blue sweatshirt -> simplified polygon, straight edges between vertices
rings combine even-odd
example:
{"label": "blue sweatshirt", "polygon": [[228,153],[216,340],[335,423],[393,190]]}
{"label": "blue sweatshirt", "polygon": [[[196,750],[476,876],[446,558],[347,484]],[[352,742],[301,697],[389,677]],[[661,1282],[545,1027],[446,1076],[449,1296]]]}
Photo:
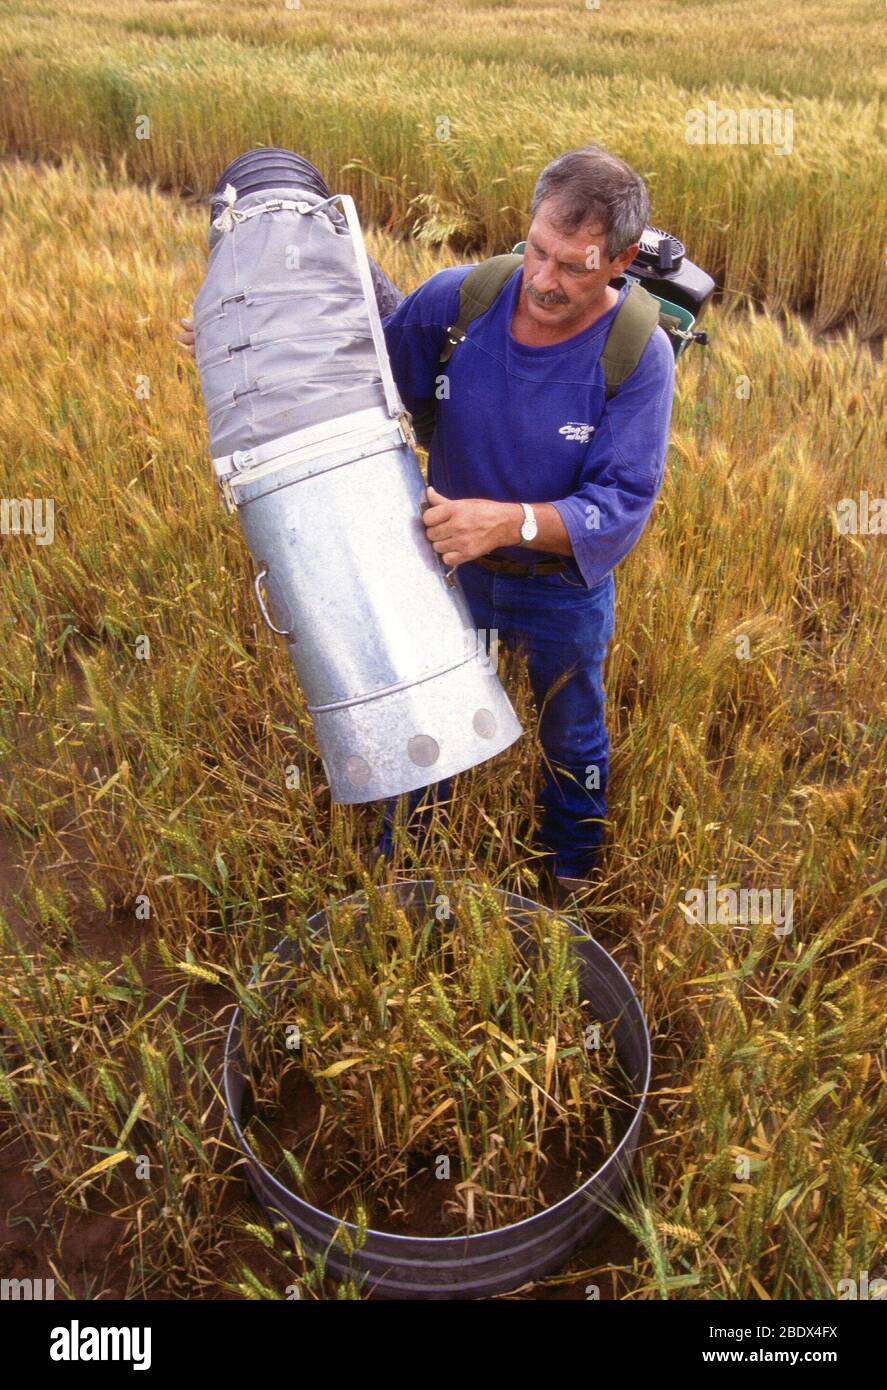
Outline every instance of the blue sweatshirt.
{"label": "blue sweatshirt", "polygon": [[[442,373],[438,365],[447,327],[459,318],[459,286],[472,266],[457,266],[436,272],[382,320],[393,373],[406,408],[413,412],[421,399],[435,396],[439,374],[448,377],[448,396],[437,400],[436,428],[429,453],[428,481],[446,497],[553,503],[559,510],[572,544],[575,563],[588,588],[595,586],[633,548],[645,526],[664,476],[676,364],[666,332],[657,326],[636,368],[607,403],[600,354],[619,304],[586,329],[561,343],[540,347],[521,345],[509,330],[524,272],[519,266],[489,310],[470,324],[466,338],[455,350]],[[496,554],[522,561],[553,558],[545,552],[515,545],[498,549]]]}

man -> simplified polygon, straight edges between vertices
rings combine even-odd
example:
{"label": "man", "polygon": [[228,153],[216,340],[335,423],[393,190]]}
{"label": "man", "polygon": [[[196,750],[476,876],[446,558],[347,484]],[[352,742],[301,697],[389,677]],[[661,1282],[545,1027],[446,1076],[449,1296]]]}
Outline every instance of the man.
{"label": "man", "polygon": [[[609,765],[602,670],[614,623],[614,568],[634,546],[645,527],[664,475],[674,383],[674,355],[664,330],[655,328],[637,365],[608,402],[600,354],[626,289],[609,286],[633,260],[650,210],[645,184],[624,162],[593,144],[560,155],[543,169],[534,188],[524,259],[488,310],[474,320],[441,374],[439,363],[448,327],[459,319],[459,288],[471,266],[449,267],[431,276],[382,319],[394,376],[405,405],[414,415],[424,401],[437,396],[436,425],[429,453],[426,535],[447,566],[456,567],[476,626],[489,650],[492,640],[523,648],[540,716],[539,735],[545,759],[542,791],[541,849],[559,903],[586,890],[603,838]],[[445,803],[451,785],[447,782],[409,794],[410,825],[428,825],[434,800]],[[397,800],[388,802],[378,851],[390,856]],[[377,295],[391,283],[373,266]],[[193,346],[189,322],[179,340]]]}
{"label": "man", "polygon": [[[459,287],[471,266],[450,267],[431,276],[382,321],[393,371],[406,407],[414,413],[421,399],[438,395],[435,432],[429,454],[426,534],[446,565],[457,568],[477,629],[510,646],[522,644],[540,716],[539,736],[546,759],[542,791],[542,845],[562,903],[570,892],[581,894],[597,861],[604,825],[608,764],[602,669],[614,622],[614,569],[639,539],[661,485],[667,449],[674,381],[674,355],[665,332],[657,326],[636,367],[607,403],[600,354],[625,290],[609,287],[634,259],[649,210],[645,184],[625,163],[593,144],[555,158],[537,178],[523,262],[488,311],[472,322],[441,376],[438,366],[447,328],[459,318]],[[434,796],[421,790],[407,802],[421,825]],[[389,854],[395,803],[388,804],[379,851]],[[449,783],[436,787],[438,801],[446,801]]]}

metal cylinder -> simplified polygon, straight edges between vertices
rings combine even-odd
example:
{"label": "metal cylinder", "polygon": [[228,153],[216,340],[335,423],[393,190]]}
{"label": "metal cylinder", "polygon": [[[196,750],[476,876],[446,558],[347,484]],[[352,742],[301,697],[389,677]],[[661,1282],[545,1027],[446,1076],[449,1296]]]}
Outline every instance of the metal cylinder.
{"label": "metal cylinder", "polygon": [[[637,1148],[651,1073],[651,1047],[643,1009],[627,977],[604,949],[576,927],[581,992],[596,1020],[612,1028],[617,1055],[632,1088],[634,1110],[628,1127],[606,1161],[567,1197],[533,1216],[491,1231],[452,1237],[411,1237],[369,1229],[363,1245],[348,1257],[335,1235],[343,1225],[356,1246],[357,1227],[311,1205],[279,1181],[259,1159],[243,1132],[241,1117],[249,1080],[245,1072],[239,1008],[233,1016],[226,1039],[223,1080],[226,1107],[254,1194],[269,1214],[286,1218],[307,1248],[325,1253],[327,1271],[340,1278],[362,1278],[365,1290],[381,1297],[416,1299],[476,1298],[507,1292],[556,1270],[590,1237],[623,1187]],[[433,914],[439,885],[432,881],[402,882],[378,891],[391,892],[398,906],[417,915]],[[494,889],[517,927],[529,924],[540,905],[512,893]],[[321,943],[328,915],[322,910],[308,920]],[[276,948],[282,960],[292,960],[295,944],[288,937]],[[360,893],[345,901],[360,901]]]}
{"label": "metal cylinder", "polygon": [[523,732],[472,621],[462,590],[427,539],[422,521],[426,493],[411,426],[391,374],[371,271],[352,199],[329,195],[298,166],[289,173],[274,150],[270,177],[291,181],[268,189],[254,170],[243,198],[230,183],[213,195],[213,235],[207,274],[194,305],[196,348],[216,474],[228,507],[236,513],[256,564],[255,594],[267,626],[284,636],[311,714],[333,801],[354,804],[395,796],[451,776],[491,757],[513,743]]}

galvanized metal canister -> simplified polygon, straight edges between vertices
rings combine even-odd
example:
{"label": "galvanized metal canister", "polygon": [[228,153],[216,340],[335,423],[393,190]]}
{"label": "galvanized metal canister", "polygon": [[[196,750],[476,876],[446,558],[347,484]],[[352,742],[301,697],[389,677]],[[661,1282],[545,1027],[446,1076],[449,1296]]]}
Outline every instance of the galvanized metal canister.
{"label": "galvanized metal canister", "polygon": [[228,508],[236,513],[256,564],[255,593],[266,624],[284,636],[313,720],[333,801],[357,803],[393,797],[472,767],[510,746],[522,732],[457,581],[428,542],[421,516],[427,501],[412,430],[391,373],[364,243],[353,202],[347,195],[324,198],[310,189],[262,189],[239,199],[231,186],[214,225],[208,272],[194,307],[196,346],[216,471]]}
{"label": "galvanized metal canister", "polygon": [[[360,1277],[365,1291],[381,1297],[415,1299],[477,1298],[507,1292],[559,1269],[575,1249],[587,1242],[623,1188],[637,1149],[651,1074],[652,1051],[644,1013],[634,989],[616,962],[599,944],[576,927],[581,992],[598,1022],[611,1028],[619,1060],[632,1088],[634,1109],[630,1124],[603,1165],[563,1200],[533,1216],[489,1232],[442,1238],[401,1236],[370,1228],[361,1247],[348,1256],[335,1235],[343,1225],[355,1244],[356,1226],[311,1205],[279,1181],[259,1159],[243,1132],[241,1120],[248,1087],[241,1040],[241,1010],[235,1011],[226,1038],[223,1085],[227,1110],[255,1197],[272,1216],[286,1218],[308,1249],[324,1252],[327,1270],[337,1278]],[[378,891],[392,892],[398,905],[411,912],[433,916],[439,885],[432,881],[401,882]],[[519,895],[495,890],[518,928],[540,910],[539,905]],[[321,940],[327,924],[327,912],[319,911],[308,922]],[[287,938],[276,948],[282,959],[292,959],[294,943]],[[345,901],[360,901],[360,893]]]}

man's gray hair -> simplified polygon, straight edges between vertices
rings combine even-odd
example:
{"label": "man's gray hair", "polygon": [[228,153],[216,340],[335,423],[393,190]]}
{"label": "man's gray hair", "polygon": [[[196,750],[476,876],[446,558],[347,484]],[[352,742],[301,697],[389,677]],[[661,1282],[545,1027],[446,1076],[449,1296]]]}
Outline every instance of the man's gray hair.
{"label": "man's gray hair", "polygon": [[605,251],[609,260],[638,241],[649,217],[649,200],[645,182],[625,162],[594,143],[567,152],[550,162],[539,174],[531,200],[531,212],[534,216],[543,201],[551,200],[551,206],[545,210],[560,232],[570,236],[590,223],[598,223],[606,237]]}

